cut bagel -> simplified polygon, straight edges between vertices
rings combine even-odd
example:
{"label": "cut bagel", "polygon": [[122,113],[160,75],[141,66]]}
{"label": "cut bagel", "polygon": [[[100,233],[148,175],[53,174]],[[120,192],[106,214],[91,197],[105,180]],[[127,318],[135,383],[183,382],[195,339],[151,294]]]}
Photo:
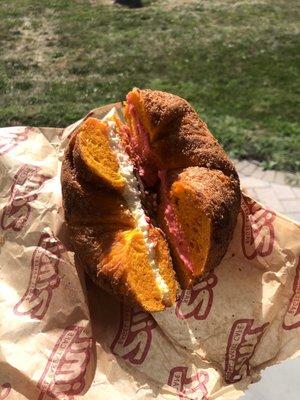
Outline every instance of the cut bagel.
{"label": "cut bagel", "polygon": [[109,128],[108,125],[94,118],[88,117],[79,128],[75,138],[75,142],[73,154],[75,166],[84,179],[96,182],[101,182],[118,190],[124,189],[125,179],[120,175],[118,163],[116,156],[111,149],[108,133]]}
{"label": "cut bagel", "polygon": [[[62,184],[65,215],[69,230],[71,239],[77,258],[95,282],[106,290],[128,303],[137,305],[146,311],[159,311],[174,303],[176,298],[177,284],[167,244],[161,231],[153,226],[143,208],[141,199],[142,191],[141,182],[136,178],[133,165],[125,150],[123,140],[118,134],[119,123],[114,125],[116,116],[109,121],[99,125],[97,120],[89,118],[75,134],[65,154],[62,171]],[[95,128],[102,131],[98,134],[97,140],[106,146],[106,154],[113,154],[118,167],[113,169],[104,169],[102,160],[98,155],[98,146],[91,146],[87,152],[85,147],[89,146],[88,133],[94,134]],[[124,182],[122,187],[115,185],[115,176],[120,176]],[[92,180],[86,174],[96,175],[100,181]],[[85,175],[79,170],[78,165],[85,167]],[[82,137],[82,131],[85,136],[83,142]]]}
{"label": "cut bagel", "polygon": [[[65,216],[70,232],[70,239],[77,257],[97,284],[123,301],[138,306],[147,311],[159,311],[175,302],[177,286],[174,269],[182,288],[190,287],[219,264],[227,249],[233,233],[240,206],[241,196],[238,175],[233,165],[217,141],[187,101],[169,93],[149,90],[134,89],[127,95],[124,113],[126,124],[121,123],[113,112],[102,122],[94,118],[88,118],[75,132],[66,151],[62,171],[62,185]],[[151,211],[151,221],[145,208],[146,203]]]}
{"label": "cut bagel", "polygon": [[176,282],[174,278],[174,273],[170,265],[168,248],[160,232],[153,228],[151,233],[153,238],[157,243],[155,250],[155,254],[159,271],[168,289],[162,296],[162,290],[153,276],[153,271],[149,263],[148,253],[141,232],[135,228],[129,230],[125,230],[117,226],[107,226],[101,229],[93,227],[86,227],[82,229],[72,226],[70,230],[76,250],[76,254],[79,259],[94,282],[107,291],[128,304],[137,305],[146,311],[153,312],[160,311],[171,305],[175,302],[177,286]]}
{"label": "cut bagel", "polygon": [[161,184],[160,221],[167,236],[170,245],[178,276],[182,286],[186,288],[192,286],[198,278],[218,265],[225,253],[231,239],[236,217],[236,209],[239,203],[235,193],[235,187],[231,180],[220,171],[209,170],[205,168],[191,167],[179,172],[166,174],[161,172]]}

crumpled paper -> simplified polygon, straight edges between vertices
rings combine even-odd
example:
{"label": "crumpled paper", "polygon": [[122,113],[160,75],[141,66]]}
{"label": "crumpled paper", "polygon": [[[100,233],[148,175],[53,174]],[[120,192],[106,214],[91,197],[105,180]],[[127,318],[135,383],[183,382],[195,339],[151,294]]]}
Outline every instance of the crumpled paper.
{"label": "crumpled paper", "polygon": [[[73,254],[69,249],[61,201],[60,173],[62,157],[70,135],[83,119],[65,129],[51,128],[13,127],[0,129],[0,400],[27,399],[33,400],[62,399],[175,399],[207,400],[239,398],[249,384],[258,379],[263,368],[300,355],[300,226],[244,195],[233,239],[221,264],[191,289],[182,291],[174,307],[153,315],[119,303],[93,284],[75,264]],[[101,118],[114,106],[110,105],[90,112],[89,116]],[[116,110],[120,109],[120,103],[116,103]]]}

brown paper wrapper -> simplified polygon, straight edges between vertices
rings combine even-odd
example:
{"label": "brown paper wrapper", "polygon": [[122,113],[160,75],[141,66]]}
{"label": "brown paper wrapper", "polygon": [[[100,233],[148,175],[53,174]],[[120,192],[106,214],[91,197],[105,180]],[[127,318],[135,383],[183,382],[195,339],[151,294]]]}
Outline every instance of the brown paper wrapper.
{"label": "brown paper wrapper", "polygon": [[[62,157],[70,135],[83,119],[65,129],[21,127],[2,128],[0,132],[0,400],[9,399],[109,399],[238,399],[250,383],[258,379],[260,371],[266,367],[300,355],[300,226],[244,195],[233,239],[221,264],[191,289],[182,291],[174,307],[152,315],[119,303],[94,285],[75,266],[73,253],[69,251],[61,201],[60,173]],[[114,105],[92,111],[89,115],[102,118]],[[120,109],[120,103],[116,103],[115,113]]]}

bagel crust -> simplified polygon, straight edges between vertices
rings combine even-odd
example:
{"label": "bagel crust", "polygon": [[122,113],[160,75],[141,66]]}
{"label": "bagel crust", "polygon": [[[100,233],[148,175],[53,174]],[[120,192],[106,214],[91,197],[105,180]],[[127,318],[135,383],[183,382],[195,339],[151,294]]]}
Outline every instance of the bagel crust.
{"label": "bagel crust", "polygon": [[[219,170],[212,170],[201,167],[191,167],[181,170],[171,171],[165,174],[165,180],[162,180],[162,187],[158,214],[160,223],[167,236],[172,253],[175,267],[182,287],[187,288],[194,284],[195,280],[216,267],[220,262],[227,250],[235,226],[240,203],[239,188],[237,181],[225,175]],[[165,208],[171,204],[173,208],[182,231],[189,256],[193,263],[191,270],[186,267],[179,254],[178,237],[171,234]],[[167,198],[162,194],[167,192]]]}
{"label": "bagel crust", "polygon": [[130,95],[126,96],[133,99],[134,104],[137,109],[141,109],[142,121],[144,125],[148,130],[151,150],[151,157],[154,161],[158,170],[170,170],[194,166],[203,167],[210,169],[220,170],[226,175],[231,176],[238,181],[238,176],[234,166],[218,142],[213,136],[205,123],[199,117],[195,110],[191,107],[187,101],[176,95],[164,92],[149,89],[143,90],[137,89],[130,93],[136,92],[135,96]]}
{"label": "bagel crust", "polygon": [[[124,146],[145,189],[141,194],[143,199],[149,193],[156,198],[155,206],[151,203],[151,215],[154,219],[149,226],[149,240],[153,242],[157,270],[169,292],[168,300],[163,299],[148,262],[147,247],[138,229],[124,193],[126,182],[119,177],[119,172],[115,165],[117,158],[112,152],[108,154],[107,160],[114,160],[114,165],[105,165],[105,154],[89,149],[89,126],[93,126],[93,146],[97,149],[97,140],[103,140],[97,134],[97,121],[84,121],[85,125],[74,133],[66,150],[62,167],[62,184],[63,204],[71,242],[78,262],[98,285],[124,302],[137,305],[148,311],[160,311],[175,302],[177,286],[174,271],[182,288],[190,287],[209,271],[217,266],[226,252],[235,227],[241,199],[239,179],[234,166],[207,127],[187,101],[173,94],[158,91],[134,89],[127,96],[124,111],[126,125],[123,130],[119,122],[117,133]],[[109,152],[107,137],[100,147]],[[150,197],[143,200],[143,204],[149,204]],[[102,135],[109,129],[102,126]]]}

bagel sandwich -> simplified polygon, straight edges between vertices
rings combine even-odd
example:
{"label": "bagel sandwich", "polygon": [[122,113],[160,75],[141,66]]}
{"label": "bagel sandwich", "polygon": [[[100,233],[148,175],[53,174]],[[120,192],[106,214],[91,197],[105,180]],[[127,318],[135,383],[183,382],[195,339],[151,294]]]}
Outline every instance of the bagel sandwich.
{"label": "bagel sandwich", "polygon": [[66,149],[62,167],[62,182],[63,204],[71,242],[78,262],[98,285],[124,302],[135,305],[149,312],[161,311],[175,302],[178,289],[191,287],[208,272],[217,266],[226,252],[235,227],[241,196],[238,176],[233,165],[219,144],[187,101],[175,95],[158,91],[134,89],[127,95],[123,110],[124,120],[120,119],[113,109],[104,120],[89,117],[75,130]]}

